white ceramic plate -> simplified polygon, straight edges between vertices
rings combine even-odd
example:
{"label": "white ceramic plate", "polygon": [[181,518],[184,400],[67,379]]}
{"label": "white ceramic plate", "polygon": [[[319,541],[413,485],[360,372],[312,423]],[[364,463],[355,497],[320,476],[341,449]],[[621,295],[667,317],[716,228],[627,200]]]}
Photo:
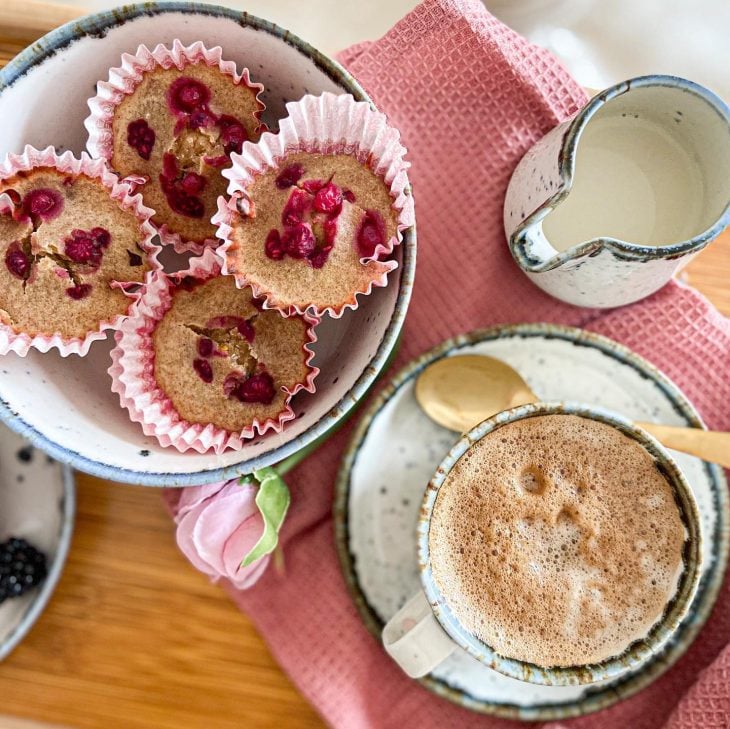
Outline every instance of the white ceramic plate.
{"label": "white ceramic plate", "polygon": [[[58,459],[90,473],[113,480],[160,486],[182,486],[221,480],[280,461],[320,437],[347,414],[381,372],[396,341],[405,316],[415,268],[415,230],[411,228],[395,251],[400,267],[390,274],[388,286],[360,299],[360,307],[337,320],[325,319],[319,328],[314,364],[321,369],[315,396],[303,392],[291,402],[297,417],[282,432],[252,439],[239,451],[200,454],[161,447],[155,439],[144,435],[139,425],[131,422],[110,389],[110,379],[106,372],[110,362],[111,337],[94,344],[87,358],[32,352],[23,359],[13,354],[0,358],[0,419]],[[219,7],[172,2],[151,2],[87,17],[56,30],[28,48],[0,72],[0,154],[20,151],[26,142],[40,148],[50,144],[79,153],[85,149],[87,104],[99,79],[107,79],[109,67],[119,65],[121,54],[144,44],[203,41],[209,46],[222,45],[225,57],[249,68],[253,79],[264,83],[265,121],[273,127],[285,113],[284,104],[307,93],[348,92],[360,100],[369,100],[364,91],[340,66],[283,29],[248,15]]]}
{"label": "white ceramic plate", "polygon": [[19,437],[0,424],[0,543],[12,536],[25,538],[48,556],[48,574],[42,585],[19,598],[9,599],[0,604],[0,662],[12,651],[31,628],[43,610],[55,587],[64,565],[72,534],[75,510],[75,492],[72,472],[28,444]]}
{"label": "white ceramic plate", "polygon": [[[452,354],[482,353],[501,359],[517,369],[537,395],[547,401],[571,400],[604,407],[632,419],[682,425],[700,425],[699,415],[674,384],[644,360],[614,342],[581,330],[550,325],[521,325],[484,330],[446,342],[407,366],[374,402],[353,437],[338,479],[335,515],[338,548],[345,575],[363,619],[378,637],[383,624],[421,587],[416,561],[416,523],[424,489],[436,468],[456,440],[456,435],[431,422],[420,410],[413,395],[416,376],[429,362]],[[506,677],[476,661],[461,649],[422,681],[429,689],[471,709],[507,717],[534,720],[564,718],[598,710],[632,694],[661,675],[686,650],[711,611],[726,568],[730,519],[726,483],[722,470],[696,458],[672,451],[692,488],[702,515],[704,571],[695,602],[677,634],[662,654],[625,678],[585,687],[554,687],[533,685]]]}

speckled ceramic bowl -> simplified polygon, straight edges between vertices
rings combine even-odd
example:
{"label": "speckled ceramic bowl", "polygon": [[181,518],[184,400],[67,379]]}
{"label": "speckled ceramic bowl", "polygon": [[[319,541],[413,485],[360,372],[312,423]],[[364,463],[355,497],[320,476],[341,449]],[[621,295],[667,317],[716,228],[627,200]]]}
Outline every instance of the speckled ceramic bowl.
{"label": "speckled ceramic bowl", "polygon": [[[416,239],[415,228],[408,229],[395,255],[398,265],[385,288],[379,289],[339,320],[324,321],[319,329],[314,364],[321,369],[316,395],[302,393],[291,402],[297,418],[282,432],[252,439],[241,448],[222,455],[185,453],[162,447],[129,419],[111,390],[107,373],[111,341],[96,342],[85,359],[34,352],[22,359],[10,354],[0,359],[0,419],[54,457],[78,469],[113,480],[156,486],[184,486],[221,480],[281,461],[318,439],[347,414],[378,376],[396,343],[410,297],[415,267]],[[108,69],[119,64],[120,55],[144,43],[150,46],[177,38],[187,44],[199,40],[210,46],[221,45],[227,58],[250,69],[252,78],[264,84],[265,120],[273,129],[285,114],[285,103],[312,92],[350,93],[357,100],[370,101],[363,89],[342,67],[285,30],[250,15],[217,6],[177,2],[148,2],[86,17],[55,30],[25,50],[0,72],[0,153],[20,150],[25,143],[83,151],[87,134],[83,123],[88,114],[87,100],[94,95],[96,81],[107,78]]]}
{"label": "speckled ceramic bowl", "polygon": [[0,543],[12,536],[25,538],[48,555],[48,574],[42,585],[19,598],[7,600],[0,604],[0,661],[7,657],[28,633],[46,606],[55,588],[64,566],[72,536],[75,512],[75,488],[71,469],[60,465],[41,452],[31,447],[21,438],[0,425]]}

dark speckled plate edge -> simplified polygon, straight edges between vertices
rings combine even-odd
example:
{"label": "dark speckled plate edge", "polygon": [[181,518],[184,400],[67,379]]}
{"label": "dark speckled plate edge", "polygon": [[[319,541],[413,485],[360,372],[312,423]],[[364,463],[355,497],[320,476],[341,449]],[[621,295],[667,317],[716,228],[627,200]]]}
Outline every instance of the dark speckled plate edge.
{"label": "dark speckled plate edge", "polygon": [[[428,364],[457,350],[481,342],[510,337],[560,339],[582,346],[594,348],[636,370],[641,376],[654,381],[689,426],[705,427],[699,415],[682,391],[667,377],[651,364],[624,346],[598,334],[575,328],[543,323],[500,326],[472,331],[445,341],[404,366],[370,404],[349,441],[336,481],[333,514],[336,548],[347,588],[366,627],[379,643],[383,622],[369,603],[359,584],[354,559],[349,548],[348,508],[351,472],[362,444],[376,416],[397,390],[420,373]],[[418,680],[426,689],[454,703],[479,713],[525,721],[543,721],[565,719],[581,716],[607,708],[633,695],[653,682],[679,660],[689,647],[709,617],[717,598],[726,572],[730,542],[730,499],[724,474],[718,466],[706,463],[705,468],[713,489],[713,494],[718,517],[718,526],[712,542],[712,563],[701,580],[693,606],[674,637],[662,652],[637,671],[604,687],[588,689],[582,698],[559,704],[536,704],[528,706],[483,701],[430,676]]]}
{"label": "dark speckled plate edge", "polygon": [[59,506],[61,513],[61,522],[56,551],[48,571],[48,575],[16,627],[0,645],[0,664],[22,642],[45,609],[58,583],[64,568],[71,543],[74,528],[76,511],[76,493],[74,472],[67,466],[61,466],[60,471],[63,484],[63,491]]}

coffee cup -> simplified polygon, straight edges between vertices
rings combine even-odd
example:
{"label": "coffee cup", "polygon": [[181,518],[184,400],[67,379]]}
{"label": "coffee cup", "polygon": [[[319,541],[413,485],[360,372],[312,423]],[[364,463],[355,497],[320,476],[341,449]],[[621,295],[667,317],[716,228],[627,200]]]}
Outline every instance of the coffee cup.
{"label": "coffee cup", "polygon": [[654,438],[618,415],[587,405],[536,403],[504,411],[477,425],[456,443],[438,467],[425,492],[417,526],[418,559],[422,588],[388,622],[382,631],[383,646],[410,677],[424,676],[449,657],[459,647],[500,673],[527,682],[546,685],[580,685],[615,678],[638,667],[667,644],[687,614],[698,588],[702,557],[700,517],[691,489],[673,459]]}

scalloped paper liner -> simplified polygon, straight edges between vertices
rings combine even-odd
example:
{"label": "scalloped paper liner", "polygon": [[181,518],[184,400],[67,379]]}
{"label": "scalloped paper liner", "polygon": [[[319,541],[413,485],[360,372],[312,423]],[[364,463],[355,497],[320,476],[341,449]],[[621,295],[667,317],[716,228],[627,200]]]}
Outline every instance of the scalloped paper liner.
{"label": "scalloped paper liner", "polygon": [[[70,150],[58,155],[51,145],[42,151],[27,144],[22,154],[8,154],[0,166],[0,180],[4,180],[22,171],[28,171],[37,167],[53,167],[62,172],[72,175],[84,174],[101,182],[108,190],[111,198],[116,201],[123,210],[133,213],[138,220],[144,237],[138,244],[146,254],[151,269],[145,274],[145,284],[150,282],[154,273],[163,270],[157,258],[161,249],[151,242],[157,232],[149,221],[154,211],[143,204],[141,195],[133,193],[132,187],[111,172],[103,159],[92,159],[85,152],[77,159]],[[98,329],[87,333],[85,337],[65,337],[57,332],[31,336],[0,322],[0,356],[11,352],[24,357],[32,347],[44,353],[55,347],[63,357],[73,354],[83,356],[87,354],[92,343],[106,338],[106,330],[117,329],[126,318],[135,302],[141,296],[141,291],[127,292],[125,286],[135,282],[112,282],[111,286],[120,288],[133,300],[125,314],[121,314],[110,320],[100,321]],[[12,203],[7,195],[0,195],[0,211],[12,210]]]}
{"label": "scalloped paper liner", "polygon": [[[140,45],[135,54],[124,53],[121,58],[121,66],[110,69],[108,81],[99,81],[97,85],[97,95],[87,102],[91,112],[83,123],[88,132],[87,149],[93,157],[100,157],[110,163],[113,155],[113,140],[112,123],[115,110],[124,97],[131,94],[143,78],[144,74],[160,67],[167,69],[175,67],[182,71],[186,66],[202,62],[209,66],[217,66],[222,73],[231,77],[236,85],[242,83],[256,91],[256,99],[261,108],[253,114],[259,123],[259,129],[267,129],[260,118],[266,107],[259,97],[264,90],[263,84],[252,82],[247,67],[238,73],[235,62],[222,59],[222,48],[218,46],[208,49],[200,40],[186,47],[176,38],[170,48],[161,43],[151,50],[144,44]],[[212,237],[201,242],[183,240],[180,235],[168,229],[166,223],[156,227],[163,244],[172,246],[177,253],[193,252],[200,253],[207,247],[217,245],[219,241]],[[130,184],[143,185],[145,179],[138,176],[130,176],[127,180]]]}
{"label": "scalloped paper liner", "polygon": [[[407,172],[410,165],[404,158],[406,150],[401,143],[398,130],[390,126],[384,114],[373,110],[367,102],[356,102],[351,95],[338,95],[326,92],[319,96],[307,95],[299,101],[287,103],[288,116],[281,121],[278,135],[265,132],[257,143],[245,142],[241,153],[231,155],[232,166],[222,172],[229,179],[228,200],[218,199],[218,212],[211,220],[218,228],[218,237],[224,241],[217,251],[224,258],[223,273],[235,276],[238,287],[251,286],[256,296],[265,299],[265,308],[275,308],[285,313],[292,311],[301,314],[310,309],[317,317],[326,313],[338,319],[346,309],[356,309],[358,295],[369,295],[373,287],[386,287],[388,273],[398,267],[397,262],[378,260],[391,254],[394,248],[402,239],[402,232],[414,224],[414,207]],[[383,179],[390,191],[393,208],[398,212],[397,233],[383,245],[378,246],[371,257],[360,259],[364,263],[374,259],[388,268],[364,289],[353,292],[349,299],[335,306],[318,307],[312,304],[306,307],[291,306],[278,300],[276,294],[249,280],[246,273],[232,270],[234,243],[232,224],[236,215],[249,213],[250,203],[246,191],[257,175],[278,167],[282,158],[298,152],[312,152],[326,154],[344,153],[352,155]]]}
{"label": "scalloped paper liner", "polygon": [[[285,407],[276,419],[268,418],[262,422],[256,419],[240,432],[233,432],[208,424],[191,423],[181,418],[170,399],[161,389],[154,378],[154,351],[151,338],[155,328],[172,303],[172,277],[158,271],[134,307],[133,312],[115,334],[117,345],[111,353],[113,365],[107,370],[112,378],[112,391],[119,395],[121,405],[128,410],[131,421],[140,423],[145,434],[156,438],[163,447],[172,446],[181,452],[193,449],[201,454],[213,449],[218,455],[228,449],[241,449],[244,440],[272,430],[278,433],[296,416],[290,405],[291,398],[300,391],[315,392],[314,381],[320,370],[311,364],[314,354],[311,345],[317,341],[315,327],[320,320],[308,315],[303,316],[308,325],[307,336],[303,349],[307,354],[305,364],[310,369],[306,380],[291,389],[283,388],[288,395],[284,403]],[[188,275],[205,280],[220,274],[222,262],[213,249],[207,249],[201,256],[191,259],[187,270],[174,273],[175,278]]]}

